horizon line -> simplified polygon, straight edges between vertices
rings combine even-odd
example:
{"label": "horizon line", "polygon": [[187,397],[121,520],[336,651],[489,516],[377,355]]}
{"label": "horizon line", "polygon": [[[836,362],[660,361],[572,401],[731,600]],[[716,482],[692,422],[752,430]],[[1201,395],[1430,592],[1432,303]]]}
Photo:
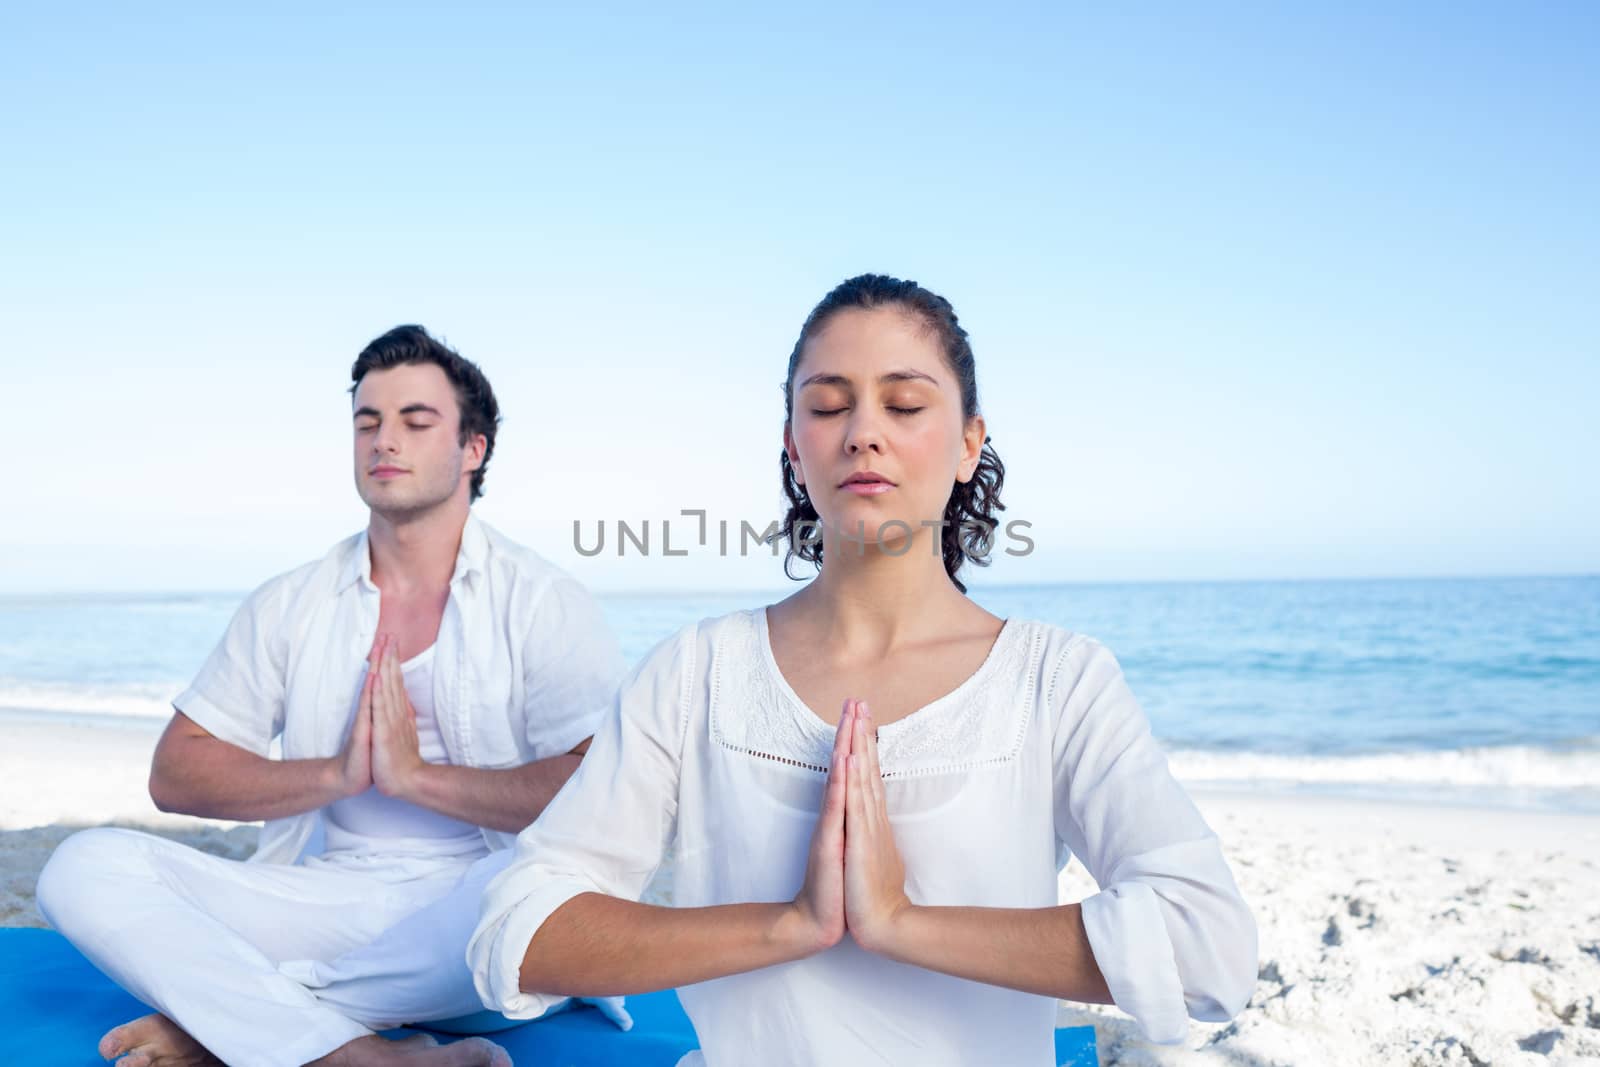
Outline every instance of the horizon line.
{"label": "horizon line", "polygon": [[[1600,577],[1600,572],[1531,572],[1523,573],[1371,575],[1205,578],[1063,579],[1029,582],[975,582],[968,580],[968,596],[987,591],[1007,592],[1069,587],[1308,584],[1403,582],[1448,582],[1562,580],[1592,580]],[[256,586],[236,588],[56,589],[21,591],[0,589],[0,601],[45,598],[76,599],[103,598],[247,596]],[[761,587],[757,586],[701,588],[611,588],[583,583],[596,598],[617,597],[665,598],[679,596],[711,597],[771,594],[796,590],[811,579],[807,578],[786,586]]]}

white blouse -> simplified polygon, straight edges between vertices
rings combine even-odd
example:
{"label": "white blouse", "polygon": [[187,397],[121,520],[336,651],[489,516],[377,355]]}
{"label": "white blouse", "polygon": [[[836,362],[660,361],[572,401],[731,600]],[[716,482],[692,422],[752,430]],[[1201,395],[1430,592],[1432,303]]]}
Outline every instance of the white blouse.
{"label": "white blouse", "polygon": [[[1102,889],[1082,902],[1091,947],[1117,1004],[1155,1041],[1178,1042],[1186,1035],[1188,1016],[1220,1022],[1240,1010],[1253,992],[1257,963],[1256,926],[1209,827],[1172,775],[1113,656],[1096,641],[1047,624],[1010,619],[981,667],[955,690],[877,731],[887,804],[912,903],[1022,908],[1056,906],[1058,870],[1076,853]],[[689,626],[651,651],[623,685],[579,770],[539,819],[518,837],[514,861],[488,888],[467,956],[485,1003],[513,1017],[535,1017],[562,997],[520,992],[517,973],[532,936],[557,907],[584,891],[637,899],[671,847],[675,906],[789,901],[801,886],[835,731],[789,688],[773,658],[763,608]],[[839,945],[806,959],[684,987],[678,993],[701,1042],[704,1063],[1051,1064],[1056,1006],[1052,999],[936,973],[866,953],[847,936]]]}

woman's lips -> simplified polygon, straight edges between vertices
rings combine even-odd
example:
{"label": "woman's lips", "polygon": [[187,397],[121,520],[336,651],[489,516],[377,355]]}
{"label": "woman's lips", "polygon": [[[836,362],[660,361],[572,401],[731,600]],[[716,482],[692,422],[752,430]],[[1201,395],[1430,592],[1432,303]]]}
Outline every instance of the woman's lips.
{"label": "woman's lips", "polygon": [[863,482],[848,482],[841,486],[842,490],[859,495],[880,495],[894,488],[894,484],[884,481],[865,481]]}

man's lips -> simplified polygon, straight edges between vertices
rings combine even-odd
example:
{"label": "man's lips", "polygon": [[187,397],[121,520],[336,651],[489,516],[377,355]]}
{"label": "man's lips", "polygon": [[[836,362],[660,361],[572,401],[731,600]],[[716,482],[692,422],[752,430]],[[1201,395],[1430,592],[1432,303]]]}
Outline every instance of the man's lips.
{"label": "man's lips", "polygon": [[389,466],[382,466],[373,468],[369,472],[370,475],[377,478],[389,478],[408,473],[405,469]]}

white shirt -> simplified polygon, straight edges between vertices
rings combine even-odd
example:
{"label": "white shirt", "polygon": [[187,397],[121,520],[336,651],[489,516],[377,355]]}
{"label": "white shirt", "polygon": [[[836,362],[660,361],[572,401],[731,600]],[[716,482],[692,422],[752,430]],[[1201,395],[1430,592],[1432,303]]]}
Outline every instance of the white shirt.
{"label": "white shirt", "polygon": [[[488,849],[478,827],[397,797],[386,796],[374,786],[356,795],[335,801],[325,809],[325,854],[418,854],[444,856],[465,860],[486,854]],[[432,667],[434,644],[401,664],[402,678],[414,712],[420,758],[427,763],[448,764],[450,760],[435,713],[433,701]]]}
{"label": "white shirt", "polygon": [[[888,808],[913,903],[1023,908],[1055,906],[1058,871],[1075,852],[1103,889],[1082,903],[1089,942],[1116,1001],[1154,1041],[1181,1041],[1190,1017],[1219,1021],[1236,1013],[1250,997],[1256,979],[1256,928],[1210,829],[1172,775],[1113,656],[1095,641],[1046,624],[1011,620],[979,670],[953,692],[878,731]],[[533,1016],[560,998],[519,992],[517,971],[534,933],[558,906],[583,891],[636,899],[671,845],[676,907],[791,900],[801,885],[835,731],[788,687],[772,656],[764,609],[701,622],[657,647],[626,682],[578,772],[543,815],[520,835],[512,865],[489,885],[467,956],[486,1004],[517,1017]],[[1053,1064],[1054,1000],[909,967],[865,952],[848,938],[810,958],[679,989],[708,1064]]]}
{"label": "white shirt", "polygon": [[[506,769],[567,752],[593,733],[613,695],[624,667],[617,644],[596,601],[575,579],[468,514],[434,651],[432,701],[448,761],[459,766]],[[366,531],[338,543],[325,557],[270,580],[249,596],[189,688],[174,701],[174,706],[218,738],[265,757],[274,738],[281,737],[283,759],[328,758],[340,752],[360,692],[379,617],[380,592],[372,581]],[[254,861],[290,863],[320,851],[323,814],[320,810],[266,822]],[[483,828],[481,835],[490,850],[510,846],[514,836]]]}

